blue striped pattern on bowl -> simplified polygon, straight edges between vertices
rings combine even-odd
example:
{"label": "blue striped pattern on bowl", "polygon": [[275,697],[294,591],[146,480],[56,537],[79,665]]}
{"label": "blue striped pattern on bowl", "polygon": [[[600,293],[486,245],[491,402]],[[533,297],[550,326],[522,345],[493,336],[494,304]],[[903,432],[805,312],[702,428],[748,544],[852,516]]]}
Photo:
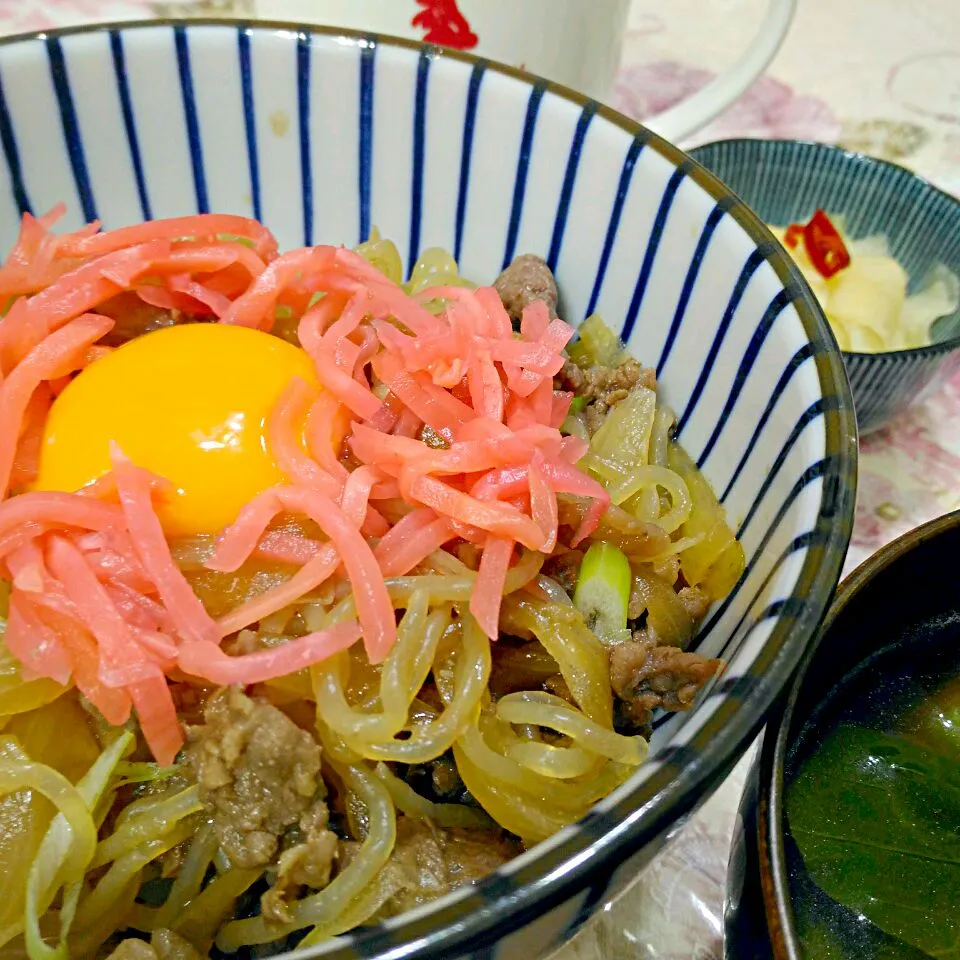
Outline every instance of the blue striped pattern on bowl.
{"label": "blue striped pattern on bowl", "polygon": [[856,446],[850,395],[839,358],[820,314],[787,259],[738,199],[683,154],[612,111],[532,77],[460,55],[388,39],[294,28],[195,23],[170,25],[145,24],[64,33],[0,44],[0,241],[9,246],[19,212],[69,202],[71,227],[98,215],[108,226],[206,210],[261,216],[287,247],[320,242],[356,244],[375,226],[397,242],[408,266],[429,245],[455,250],[466,275],[488,281],[518,252],[539,252],[555,267],[562,291],[562,313],[574,323],[598,309],[662,379],[664,397],[678,412],[680,437],[724,500],[749,560],[746,573],[730,597],[714,610],[697,642],[703,653],[725,657],[730,667],[693,710],[659,725],[654,759],[586,818],[476,885],[368,931],[310,951],[321,956],[491,956],[530,959],[563,941],[607,897],[619,891],[733,764],[757,730],[821,619],[835,588],[852,523]]}
{"label": "blue striped pattern on bowl", "polygon": [[[807,219],[818,207],[845,217],[847,229],[854,238],[883,234],[889,240],[891,252],[909,274],[911,292],[921,288],[934,264],[942,264],[960,277],[960,201],[944,193],[906,169],[890,163],[825,145],[798,141],[730,140],[705,144],[690,153],[738,194],[767,223],[779,226]],[[876,429],[905,409],[928,398],[960,369],[960,309],[933,324],[931,346],[879,354],[844,353],[861,435]]]}

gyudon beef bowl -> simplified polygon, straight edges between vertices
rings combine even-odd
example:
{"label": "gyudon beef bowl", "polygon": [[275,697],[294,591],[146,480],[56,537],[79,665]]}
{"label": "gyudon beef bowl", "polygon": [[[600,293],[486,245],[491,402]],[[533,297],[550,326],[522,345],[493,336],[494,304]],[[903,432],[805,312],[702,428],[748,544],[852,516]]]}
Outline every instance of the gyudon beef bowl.
{"label": "gyudon beef bowl", "polygon": [[734,763],[797,662],[832,596],[851,527],[856,433],[842,363],[816,306],[771,235],[718,181],[647,131],[565,89],[468,57],[380,38],[262,24],[131,25],[17,39],[0,45],[0,289],[0,578],[4,625],[0,657],[1,947],[30,956],[174,958],[295,952],[300,956],[531,956],[557,944],[629,881]]}

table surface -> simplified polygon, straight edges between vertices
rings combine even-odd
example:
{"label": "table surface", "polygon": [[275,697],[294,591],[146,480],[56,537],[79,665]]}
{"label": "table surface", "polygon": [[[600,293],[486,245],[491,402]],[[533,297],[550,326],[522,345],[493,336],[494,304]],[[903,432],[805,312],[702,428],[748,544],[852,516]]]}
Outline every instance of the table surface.
{"label": "table surface", "polygon": [[[737,103],[683,146],[731,136],[794,137],[836,143],[895,161],[914,169],[946,190],[960,195],[960,23],[955,0],[841,0],[802,0],[787,40],[768,71]],[[721,916],[729,842],[750,754],[626,894],[605,908],[555,960],[642,958],[650,960],[720,960],[723,954]],[[846,567],[848,571],[893,538],[928,520],[960,507],[960,376],[925,404],[862,441],[856,525]],[[691,94],[736,59],[752,36],[767,6],[766,0],[649,0],[634,0],[621,72],[613,100],[622,111],[642,119]],[[248,15],[251,0],[205,0],[196,3],[141,0],[0,0],[0,34],[112,19],[203,14]]]}

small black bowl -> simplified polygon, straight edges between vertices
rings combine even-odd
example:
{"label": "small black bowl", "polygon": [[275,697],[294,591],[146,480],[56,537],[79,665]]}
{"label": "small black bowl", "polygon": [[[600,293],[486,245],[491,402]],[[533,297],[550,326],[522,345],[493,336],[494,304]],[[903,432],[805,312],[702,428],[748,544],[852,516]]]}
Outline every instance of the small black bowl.
{"label": "small black bowl", "polygon": [[[921,659],[956,651],[960,628],[960,588],[957,583],[956,558],[960,552],[960,514],[959,510],[911,531],[870,558],[842,583],[821,632],[801,664],[791,688],[772,713],[741,804],[730,861],[725,912],[725,944],[727,960],[800,960],[804,955],[797,910],[811,883],[801,866],[784,814],[785,786],[792,776],[797,748],[808,724],[847,706],[847,695],[858,683],[848,683],[849,675],[870,660],[870,670],[884,671],[907,641]],[[870,936],[857,957],[872,960]]]}
{"label": "small black bowl", "polygon": [[[731,139],[704,144],[690,151],[690,155],[714,173],[749,205],[765,223],[779,226],[808,219],[818,207],[843,216],[850,235],[856,238],[879,235],[886,237],[892,254],[909,276],[909,292],[916,292],[926,281],[933,266],[941,264],[960,277],[960,202],[905,168],[892,163],[823,144],[792,140]],[[913,349],[871,353],[842,352],[852,391],[860,436],[879,428],[897,414],[924,400],[948,381],[960,366],[960,309],[933,322],[930,345]]]}

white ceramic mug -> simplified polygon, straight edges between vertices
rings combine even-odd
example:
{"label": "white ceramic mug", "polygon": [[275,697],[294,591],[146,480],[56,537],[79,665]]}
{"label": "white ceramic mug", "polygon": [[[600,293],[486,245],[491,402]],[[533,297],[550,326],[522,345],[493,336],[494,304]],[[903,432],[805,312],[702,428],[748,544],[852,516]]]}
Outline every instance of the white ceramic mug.
{"label": "white ceramic mug", "polygon": [[451,46],[530,71],[604,101],[610,94],[620,61],[630,0],[256,0],[255,9],[258,18],[359,29]]}

